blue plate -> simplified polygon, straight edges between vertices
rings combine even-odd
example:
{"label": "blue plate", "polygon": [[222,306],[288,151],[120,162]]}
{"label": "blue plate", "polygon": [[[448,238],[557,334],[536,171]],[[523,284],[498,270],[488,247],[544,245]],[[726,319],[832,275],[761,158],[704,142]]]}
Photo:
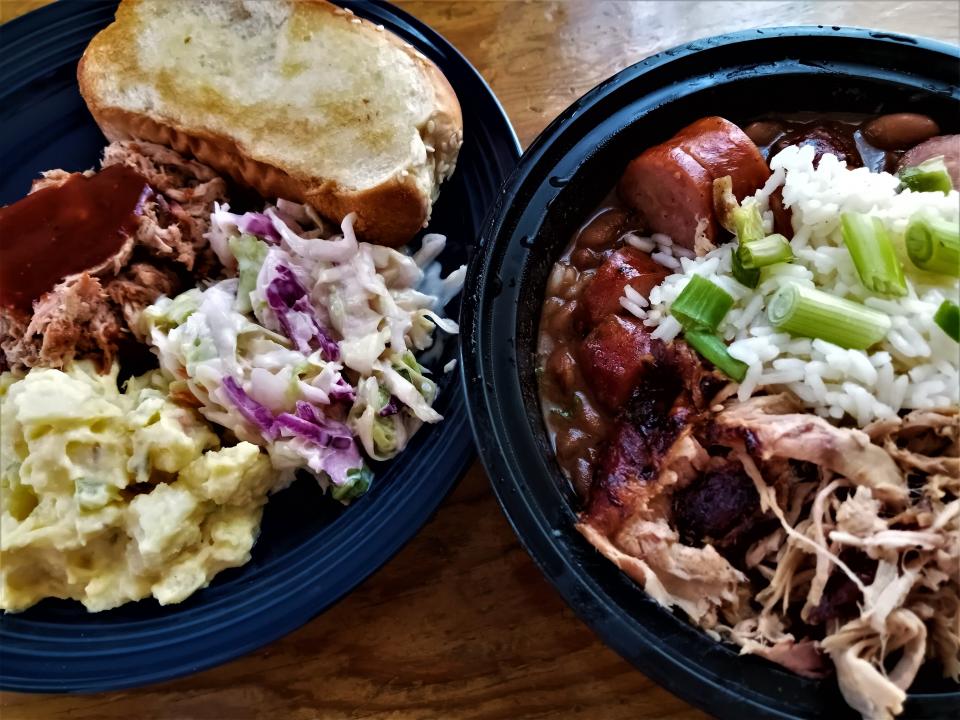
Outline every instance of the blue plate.
{"label": "blue plate", "polygon": [[[47,600],[22,613],[0,615],[0,688],[31,692],[98,691],[139,686],[191,673],[235,658],[292,631],[347,594],[397,552],[428,519],[465,470],[474,454],[458,372],[444,375],[438,369],[457,355],[456,343],[449,341],[434,366],[441,386],[437,408],[446,418],[440,425],[424,427],[400,457],[377,468],[372,491],[346,509],[323,496],[313,481],[302,480],[272,498],[264,514],[261,534],[248,565],[219,574],[211,585],[177,606],[162,607],[153,600],[132,603],[111,611],[90,614],[77,602]],[[48,6],[0,26],[0,206],[22,197],[40,171],[53,168],[81,170],[95,165],[105,142],[78,93],[75,65],[91,37],[113,19],[116,2],[74,0]],[[341,2],[359,15],[380,23],[411,43],[437,63],[456,91],[463,109],[465,139],[455,176],[444,186],[429,229],[447,235],[451,242],[441,258],[447,270],[469,260],[485,214],[519,156],[519,143],[496,97],[468,61],[437,33],[389,4]],[[447,312],[455,318],[458,308],[454,303]]]}

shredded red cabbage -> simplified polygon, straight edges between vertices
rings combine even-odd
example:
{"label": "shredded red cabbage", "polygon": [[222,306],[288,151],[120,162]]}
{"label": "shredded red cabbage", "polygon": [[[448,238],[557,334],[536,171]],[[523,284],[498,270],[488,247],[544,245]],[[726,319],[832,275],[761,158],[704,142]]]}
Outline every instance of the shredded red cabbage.
{"label": "shredded red cabbage", "polygon": [[278,418],[283,434],[302,438],[315,448],[315,452],[306,454],[309,466],[316,471],[324,471],[335,485],[341,486],[349,482],[351,473],[363,467],[363,461],[349,428],[343,423],[325,417],[312,405],[303,401],[297,401],[295,414],[284,413]]}
{"label": "shredded red cabbage", "polygon": [[328,395],[332,401],[344,401],[353,402],[356,398],[355,389],[341,377],[338,377],[336,384],[331,389]]}
{"label": "shredded red cabbage", "polygon": [[283,429],[313,442],[322,447],[329,447],[340,450],[347,449],[353,445],[353,437],[351,432],[345,424],[325,417],[317,411],[315,407],[303,401],[297,401],[295,415],[287,413],[281,414],[278,418],[278,422]]}
{"label": "shredded red cabbage", "polygon": [[388,402],[379,412],[379,417],[386,417],[394,415],[398,413],[400,409],[400,402],[396,396],[391,394]]}
{"label": "shredded red cabbage", "polygon": [[239,230],[243,233],[247,233],[255,235],[264,239],[272,244],[278,244],[281,239],[280,234],[273,225],[272,220],[268,216],[263,213],[255,212],[246,212],[241,216],[237,216],[236,223]]}
{"label": "shredded red cabbage", "polygon": [[284,332],[294,343],[300,352],[307,354],[319,348],[327,360],[338,360],[340,356],[339,347],[326,329],[322,326],[310,301],[306,289],[290,268],[284,265],[276,265],[276,276],[269,283],[265,291],[267,303],[276,315]]}
{"label": "shredded red cabbage", "polygon": [[364,465],[351,432],[346,424],[325,417],[313,406],[303,401],[297,401],[295,414],[281,413],[275,417],[267,408],[250,397],[233,377],[226,376],[222,384],[229,398],[244,418],[259,429],[265,440],[272,442],[281,436],[302,438],[318,449],[318,463],[309,463],[316,471],[323,470],[337,486],[348,482],[348,472]]}
{"label": "shredded red cabbage", "polygon": [[264,438],[268,441],[275,441],[279,435],[278,424],[270,410],[249,396],[234,378],[227,376],[223,380],[223,386],[230,400],[245,419],[259,429]]}

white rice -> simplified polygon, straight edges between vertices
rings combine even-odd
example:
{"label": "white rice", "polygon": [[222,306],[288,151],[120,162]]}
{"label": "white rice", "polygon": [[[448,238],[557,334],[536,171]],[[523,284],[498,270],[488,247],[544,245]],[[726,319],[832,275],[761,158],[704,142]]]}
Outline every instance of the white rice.
{"label": "white rice", "polygon": [[675,270],[681,268],[680,263],[672,254],[668,254],[668,252],[663,250],[661,245],[661,250],[652,254],[651,257],[657,263],[667,268]]}
{"label": "white rice", "polygon": [[[771,391],[790,390],[819,415],[837,419],[850,415],[860,427],[878,418],[893,417],[899,410],[956,405],[960,400],[960,347],[933,322],[933,315],[946,297],[958,301],[960,283],[931,284],[914,276],[907,277],[908,293],[904,298],[876,297],[862,286],[848,250],[843,245],[839,224],[841,212],[863,212],[882,219],[899,242],[911,216],[920,210],[960,223],[960,194],[896,192],[899,182],[895,176],[862,168],[849,170],[832,155],[824,155],[815,170],[813,147],[788,147],[771,160],[772,178],[755,195],[770,230],[769,196],[782,185],[784,205],[792,210],[794,261],[765,268],[755,291],[744,287],[733,278],[731,263],[732,244],[724,245],[699,258],[692,258],[663,234],[626,238],[631,245],[652,254],[652,259],[676,272],[650,291],[648,305],[629,285],[620,304],[653,329],[653,336],[669,342],[683,331],[668,311],[693,274],[703,276],[726,290],[736,301],[718,330],[729,343],[729,353],[749,366],[737,394],[743,400],[762,388]],[[844,349],[823,340],[793,337],[770,326],[765,311],[770,296],[786,282],[817,288],[836,296],[860,302],[891,316],[892,327],[885,339],[866,351]]]}
{"label": "white rice", "polygon": [[651,239],[638,236],[633,233],[626,233],[621,239],[625,241],[625,242],[643,252],[650,253],[657,247],[656,243]]}

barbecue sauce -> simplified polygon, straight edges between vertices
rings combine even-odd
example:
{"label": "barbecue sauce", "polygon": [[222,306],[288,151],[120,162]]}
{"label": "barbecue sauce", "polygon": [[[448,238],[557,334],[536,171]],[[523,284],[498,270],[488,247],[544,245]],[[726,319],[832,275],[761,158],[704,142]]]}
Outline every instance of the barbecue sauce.
{"label": "barbecue sauce", "polygon": [[60,186],[43,188],[8,206],[0,208],[0,307],[30,311],[34,301],[50,290],[65,277],[98,267],[117,253],[137,227],[138,203],[148,183],[135,171],[122,165],[113,165],[90,177],[76,173]]}

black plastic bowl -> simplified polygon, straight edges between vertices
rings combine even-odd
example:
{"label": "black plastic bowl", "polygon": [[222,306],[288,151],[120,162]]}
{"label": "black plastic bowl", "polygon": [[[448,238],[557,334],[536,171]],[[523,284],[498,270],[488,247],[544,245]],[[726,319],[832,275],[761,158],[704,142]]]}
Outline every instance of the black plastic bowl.
{"label": "black plastic bowl", "polygon": [[[945,130],[956,130],[960,100],[958,48],[927,40],[858,29],[797,27],[749,31],[698,41],[641,61],[596,87],[562,113],[529,148],[487,220],[482,251],[471,265],[462,314],[462,366],[476,440],[497,496],[522,543],[573,609],[602,639],[651,678],[692,703],[720,717],[852,717],[833,681],[811,682],[752,656],[739,657],[733,646],[718,643],[647,597],[643,590],[594,550],[574,528],[578,500],[556,464],[541,418],[534,367],[537,328],[548,272],[574,231],[613,186],[629,160],[645,148],[662,141],[696,118],[717,114],[741,122],[767,112],[808,110],[877,113],[908,110],[934,116]],[[958,688],[930,668],[917,679],[905,713],[914,718],[948,717],[960,706]]]}

